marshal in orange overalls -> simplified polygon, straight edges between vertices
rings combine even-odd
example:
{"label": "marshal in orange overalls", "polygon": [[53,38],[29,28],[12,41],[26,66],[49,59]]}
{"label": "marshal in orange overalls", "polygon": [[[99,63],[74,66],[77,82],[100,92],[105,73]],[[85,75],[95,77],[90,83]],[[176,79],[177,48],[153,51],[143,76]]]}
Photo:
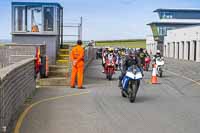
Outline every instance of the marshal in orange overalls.
{"label": "marshal in orange overalls", "polygon": [[82,46],[77,44],[73,49],[72,47],[71,55],[70,55],[72,63],[72,69],[71,78],[71,82],[70,84],[73,89],[75,86],[75,81],[77,75],[78,88],[82,88],[83,86],[82,87],[83,83],[83,79],[84,63],[84,49],[81,47]]}

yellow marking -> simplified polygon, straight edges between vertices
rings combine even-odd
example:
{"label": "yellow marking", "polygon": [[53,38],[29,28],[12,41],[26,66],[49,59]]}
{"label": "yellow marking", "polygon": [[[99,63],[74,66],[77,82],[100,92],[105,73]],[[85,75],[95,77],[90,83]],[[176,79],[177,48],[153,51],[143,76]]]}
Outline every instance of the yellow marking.
{"label": "yellow marking", "polygon": [[70,60],[56,60],[59,62],[68,62]]}
{"label": "yellow marking", "polygon": [[172,72],[168,70],[165,70],[168,72],[172,74],[183,78],[187,80],[191,81],[200,86],[200,83],[192,79],[185,76],[180,75],[174,72]]}
{"label": "yellow marking", "polygon": [[71,94],[55,97],[49,98],[41,100],[32,104],[27,108],[26,109],[20,116],[18,120],[15,128],[14,133],[20,133],[20,129],[24,120],[27,115],[31,110],[32,108],[42,103],[48,102],[61,99],[67,97],[78,96],[90,93],[89,91],[85,92],[73,94]]}
{"label": "yellow marking", "polygon": [[59,56],[64,57],[69,57],[69,54],[59,54]]}
{"label": "yellow marking", "polygon": [[59,51],[64,52],[69,52],[71,50],[67,49],[59,49]]}

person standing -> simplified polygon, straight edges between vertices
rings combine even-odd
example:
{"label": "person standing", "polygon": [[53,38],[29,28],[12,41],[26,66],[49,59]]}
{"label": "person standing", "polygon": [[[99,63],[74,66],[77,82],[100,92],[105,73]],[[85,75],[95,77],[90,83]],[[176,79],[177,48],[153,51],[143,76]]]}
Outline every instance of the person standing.
{"label": "person standing", "polygon": [[71,54],[70,52],[70,56],[72,63],[72,68],[71,79],[71,83],[70,81],[71,88],[75,88],[75,82],[77,76],[77,80],[78,88],[81,89],[85,89],[85,87],[83,87],[83,80],[84,64],[84,49],[80,46],[82,45],[82,41],[80,39],[79,41],[78,39],[77,44],[74,48],[72,48]]}

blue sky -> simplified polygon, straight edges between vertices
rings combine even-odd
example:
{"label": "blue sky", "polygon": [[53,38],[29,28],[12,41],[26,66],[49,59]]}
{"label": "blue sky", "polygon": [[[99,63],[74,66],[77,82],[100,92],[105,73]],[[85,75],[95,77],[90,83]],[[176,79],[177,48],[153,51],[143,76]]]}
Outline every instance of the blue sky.
{"label": "blue sky", "polygon": [[[99,40],[122,39],[145,38],[146,36],[151,34],[151,29],[146,24],[152,21],[158,20],[158,16],[152,11],[158,8],[200,8],[200,4],[199,0],[16,0],[19,1],[52,2],[59,2],[64,8],[64,22],[77,22],[80,16],[83,16],[83,38],[86,40],[92,40],[90,39]],[[0,0],[0,14],[1,18],[0,23],[0,39],[7,39],[11,38],[10,31],[11,33],[11,4],[12,0]],[[65,30],[65,34],[69,31]]]}

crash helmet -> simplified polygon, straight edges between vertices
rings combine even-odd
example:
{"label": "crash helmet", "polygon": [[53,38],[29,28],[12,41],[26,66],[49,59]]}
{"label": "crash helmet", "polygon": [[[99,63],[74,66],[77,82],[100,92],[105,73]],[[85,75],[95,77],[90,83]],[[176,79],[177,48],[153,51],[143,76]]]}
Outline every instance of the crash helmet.
{"label": "crash helmet", "polygon": [[134,51],[130,50],[129,49],[128,56],[132,58],[135,57],[136,57],[136,53]]}
{"label": "crash helmet", "polygon": [[160,50],[158,50],[157,49],[156,54],[160,54]]}
{"label": "crash helmet", "polygon": [[139,51],[142,52],[143,52],[143,48],[140,48]]}
{"label": "crash helmet", "polygon": [[109,48],[108,50],[111,54],[113,52],[113,48]]}

